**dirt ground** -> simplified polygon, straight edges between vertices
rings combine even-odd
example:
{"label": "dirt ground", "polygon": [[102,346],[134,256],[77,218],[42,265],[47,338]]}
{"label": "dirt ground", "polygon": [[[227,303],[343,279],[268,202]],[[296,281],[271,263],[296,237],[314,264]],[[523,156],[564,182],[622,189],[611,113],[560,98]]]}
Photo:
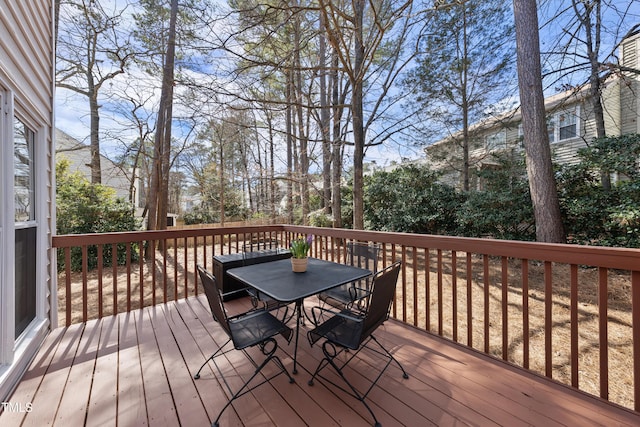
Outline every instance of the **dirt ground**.
{"label": "dirt ground", "polygon": [[[552,379],[571,385],[571,352],[570,267],[565,265],[552,265],[553,288],[549,308],[545,305],[544,263],[528,262],[528,290],[523,294],[520,260],[509,260],[505,264],[507,283],[503,283],[503,260],[491,258],[486,281],[482,257],[472,257],[471,270],[467,272],[466,254],[456,254],[456,263],[452,264],[451,253],[443,253],[440,270],[436,251],[428,251],[428,276],[425,267],[425,254],[423,250],[416,257],[417,268],[415,274],[413,254],[409,253],[398,288],[394,317],[466,345],[471,328],[471,347],[491,354],[519,366],[525,366],[525,342],[529,344],[528,365],[531,370],[545,376],[545,313],[550,309],[552,326],[551,347]],[[117,312],[140,308],[141,294],[144,306],[194,294],[196,262],[211,268],[211,250],[205,254],[201,245],[197,250],[192,247],[169,247],[165,258],[158,251],[154,259],[142,264],[132,263],[129,268],[120,265],[115,273],[111,267],[88,272],[86,280],[87,307],[86,319],[114,314],[114,288],[117,295]],[[631,288],[629,273],[608,271],[607,323],[609,379],[609,400],[626,407],[633,408]],[[578,267],[578,292],[577,311],[578,333],[578,383],[581,390],[600,396],[599,366],[602,353],[598,339],[600,326],[598,300],[599,270]],[[70,290],[71,323],[83,321],[83,273],[72,273],[69,286]],[[58,306],[60,327],[66,323],[67,281],[63,271],[58,278]],[[528,306],[529,337],[523,335],[526,306]],[[386,264],[392,263],[393,254],[386,253]],[[506,345],[503,350],[503,332],[506,328]],[[505,297],[507,304],[505,313],[502,302]],[[470,272],[470,289],[466,283]],[[468,291],[471,296],[468,307]]]}

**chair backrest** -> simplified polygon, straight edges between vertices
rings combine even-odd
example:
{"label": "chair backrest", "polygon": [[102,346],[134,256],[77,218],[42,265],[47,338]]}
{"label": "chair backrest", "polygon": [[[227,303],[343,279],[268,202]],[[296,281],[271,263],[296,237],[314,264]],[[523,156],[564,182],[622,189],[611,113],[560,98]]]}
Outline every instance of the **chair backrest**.
{"label": "chair backrest", "polygon": [[216,284],[216,278],[200,265],[197,265],[197,269],[204,288],[205,294],[209,304],[213,317],[223,328],[227,334],[231,337],[231,333],[226,314],[222,300],[220,291]]}
{"label": "chair backrest", "polygon": [[373,277],[372,289],[369,303],[363,324],[362,334],[360,342],[364,341],[375,329],[388,319],[390,311],[394,298],[401,265],[399,261],[376,273]]}
{"label": "chair backrest", "polygon": [[266,239],[252,240],[243,243],[243,252],[248,252],[248,253],[252,252],[268,250],[276,250],[279,246],[279,242],[275,239],[268,238]]}
{"label": "chair backrest", "polygon": [[371,244],[359,242],[347,242],[347,256],[348,254],[347,264],[357,267],[371,270],[373,273],[377,272],[377,268],[380,249],[380,244]]}

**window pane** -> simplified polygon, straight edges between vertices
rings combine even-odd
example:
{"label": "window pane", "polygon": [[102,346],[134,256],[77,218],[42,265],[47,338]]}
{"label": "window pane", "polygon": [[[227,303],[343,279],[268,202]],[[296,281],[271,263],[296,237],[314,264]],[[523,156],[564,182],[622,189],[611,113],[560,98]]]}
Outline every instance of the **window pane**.
{"label": "window pane", "polygon": [[502,149],[506,147],[506,131],[499,131],[499,132],[486,136],[486,145],[488,150],[498,149]]}
{"label": "window pane", "polygon": [[550,144],[551,143],[555,142],[555,120],[552,118],[548,118],[547,121],[547,130]]}
{"label": "window pane", "polygon": [[34,267],[36,256],[36,239],[37,227],[29,227],[15,230],[15,338],[18,338],[36,316],[36,270]]}
{"label": "window pane", "polygon": [[33,154],[34,144],[34,132],[18,119],[16,118],[14,122],[14,183],[15,205],[15,222],[23,222],[35,219],[34,186],[33,174],[34,168],[34,158]]}
{"label": "window pane", "polygon": [[560,113],[558,117],[559,125],[559,139],[563,140],[575,137],[577,136],[577,118],[575,113],[575,109],[570,111]]}

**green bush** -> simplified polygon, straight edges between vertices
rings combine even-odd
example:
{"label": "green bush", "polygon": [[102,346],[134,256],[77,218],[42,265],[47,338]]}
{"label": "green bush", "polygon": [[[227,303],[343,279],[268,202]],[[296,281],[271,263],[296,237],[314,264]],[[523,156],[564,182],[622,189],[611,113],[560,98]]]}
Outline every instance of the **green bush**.
{"label": "green bush", "polygon": [[[123,199],[116,197],[113,189],[100,185],[92,184],[78,172],[73,173],[69,172],[69,161],[62,159],[56,164],[57,193],[56,198],[57,234],[81,234],[131,231],[139,229],[140,225],[138,220],[135,216],[134,207]],[[82,270],[82,257],[81,248],[71,248],[71,268],[75,271]],[[88,268],[97,268],[97,257],[98,249],[95,244],[88,246]],[[103,265],[108,266],[112,264],[112,245],[103,245]],[[121,265],[126,263],[126,248],[125,244],[118,244],[117,249],[117,264]],[[58,251],[58,268],[64,268],[64,251]],[[137,245],[133,244],[131,253],[132,261],[137,260],[139,255]]]}
{"label": "green bush", "polygon": [[458,193],[451,187],[438,183],[436,174],[425,167],[410,165],[397,168],[390,172],[378,172],[366,177],[364,196],[364,216],[366,228],[385,231],[433,234],[458,234],[456,213],[464,201],[464,195]]}
{"label": "green bush", "polygon": [[535,240],[535,224],[529,189],[524,162],[524,158],[507,155],[495,156],[496,167],[484,169],[477,174],[483,187],[482,191],[474,191],[469,193],[467,200],[458,213],[458,221],[462,234],[469,237],[483,237],[487,236],[500,239],[521,240]]}
{"label": "green bush", "polygon": [[199,224],[213,224],[219,222],[220,219],[218,214],[213,212],[209,209],[204,208],[201,206],[195,206],[191,211],[184,214],[182,218],[186,225]]}
{"label": "green bush", "polygon": [[[587,148],[580,150],[578,155],[581,160],[579,164],[559,168],[558,179],[559,196],[564,219],[564,224],[570,241],[581,244],[624,247],[640,247],[640,176],[637,160],[640,156],[640,134],[597,139]],[[602,187],[602,175],[615,176],[619,178],[609,189]]]}

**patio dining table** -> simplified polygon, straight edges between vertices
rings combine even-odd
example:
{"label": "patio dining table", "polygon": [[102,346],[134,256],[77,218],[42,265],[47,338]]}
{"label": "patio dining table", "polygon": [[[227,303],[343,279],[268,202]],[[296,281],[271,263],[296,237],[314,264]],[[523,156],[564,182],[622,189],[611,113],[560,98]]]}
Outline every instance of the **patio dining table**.
{"label": "patio dining table", "polygon": [[228,275],[252,287],[277,301],[284,303],[295,303],[296,328],[294,348],[293,373],[297,374],[297,356],[299,329],[302,321],[302,305],[305,298],[321,293],[335,287],[365,278],[373,273],[369,270],[352,266],[309,257],[307,271],[303,273],[293,273],[290,259],[280,260],[240,267],[227,270]]}

